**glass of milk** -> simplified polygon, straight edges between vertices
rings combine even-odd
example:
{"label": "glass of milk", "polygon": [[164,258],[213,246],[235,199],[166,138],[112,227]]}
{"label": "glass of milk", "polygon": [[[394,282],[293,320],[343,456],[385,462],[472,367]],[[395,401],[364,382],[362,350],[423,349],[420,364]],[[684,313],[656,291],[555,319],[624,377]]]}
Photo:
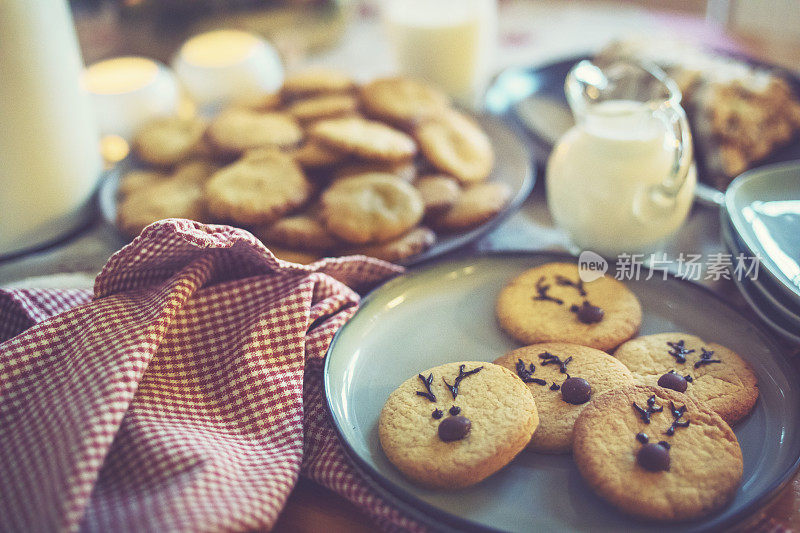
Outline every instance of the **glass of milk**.
{"label": "glass of milk", "polygon": [[284,78],[283,66],[279,54],[273,46],[261,37],[240,30],[224,29],[200,34],[192,37],[182,45],[173,63],[175,71],[191,97],[202,108],[211,108],[238,99],[243,99],[276,92],[280,89]]}
{"label": "glass of milk", "polygon": [[490,74],[497,43],[497,0],[383,0],[383,15],[399,69],[402,74],[428,82],[446,92],[463,105],[472,107],[476,105]]}
{"label": "glass of milk", "polygon": [[81,84],[82,60],[66,0],[0,0],[0,257],[44,244],[80,226],[92,214],[89,208],[93,191],[102,171],[98,132],[95,124],[89,95]]}
{"label": "glass of milk", "polygon": [[624,253],[655,253],[683,223],[692,203],[696,179],[692,156],[691,136],[685,114],[680,105],[681,94],[675,83],[656,67],[621,60],[600,66],[584,60],[570,70],[565,85],[567,98],[577,123],[558,141],[548,161],[546,179],[548,206],[556,223],[567,232],[573,243],[579,250],[591,250],[609,258]]}

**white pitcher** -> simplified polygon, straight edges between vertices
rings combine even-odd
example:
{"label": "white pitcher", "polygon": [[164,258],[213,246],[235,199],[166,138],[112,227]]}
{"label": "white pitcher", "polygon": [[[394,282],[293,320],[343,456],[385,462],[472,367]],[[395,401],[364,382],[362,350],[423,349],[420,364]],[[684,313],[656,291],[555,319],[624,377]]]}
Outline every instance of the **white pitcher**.
{"label": "white pitcher", "polygon": [[585,60],[579,63],[568,74],[565,85],[566,96],[577,123],[557,143],[548,161],[546,179],[548,205],[555,222],[568,233],[573,243],[581,250],[591,250],[609,258],[624,253],[649,253],[657,251],[666,239],[684,222],[692,203],[696,179],[692,156],[691,136],[685,114],[680,105],[681,94],[676,84],[654,65],[644,65],[626,60],[616,60],[601,66]]}
{"label": "white pitcher", "polygon": [[0,0],[0,257],[47,243],[83,224],[91,214],[91,197],[102,170],[98,133],[94,121],[89,95],[81,85],[82,62],[67,0]]}

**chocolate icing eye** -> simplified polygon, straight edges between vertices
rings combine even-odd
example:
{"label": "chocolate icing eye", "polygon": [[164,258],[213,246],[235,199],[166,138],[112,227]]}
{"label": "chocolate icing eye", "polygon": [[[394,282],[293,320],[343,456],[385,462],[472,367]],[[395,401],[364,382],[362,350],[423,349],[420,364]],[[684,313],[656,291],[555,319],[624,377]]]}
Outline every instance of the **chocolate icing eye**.
{"label": "chocolate icing eye", "polygon": [[466,437],[471,428],[471,421],[465,417],[460,415],[446,418],[440,422],[438,429],[438,435],[441,440],[445,442],[450,442],[460,440]]}

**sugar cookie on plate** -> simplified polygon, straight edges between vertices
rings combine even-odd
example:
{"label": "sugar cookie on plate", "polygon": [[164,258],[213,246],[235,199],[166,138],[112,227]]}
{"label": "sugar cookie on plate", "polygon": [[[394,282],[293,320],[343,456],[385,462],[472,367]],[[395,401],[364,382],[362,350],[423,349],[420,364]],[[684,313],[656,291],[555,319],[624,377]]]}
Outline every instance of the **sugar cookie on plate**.
{"label": "sugar cookie on plate", "polygon": [[426,370],[402,383],[388,398],[380,415],[378,428],[381,446],[388,459],[406,476],[415,482],[432,487],[450,489],[465,487],[479,482],[508,464],[528,443],[538,424],[537,409],[529,388],[509,370],[491,363],[467,361],[446,364]]}
{"label": "sugar cookie on plate", "polygon": [[530,388],[536,403],[540,419],[540,424],[529,446],[533,450],[546,453],[568,453],[572,450],[573,428],[575,421],[590,399],[610,390],[634,384],[633,377],[626,367],[605,352],[584,346],[564,343],[541,343],[517,349],[497,359],[495,363],[511,370]]}
{"label": "sugar cookie on plate", "polygon": [[708,514],[722,507],[732,498],[738,487],[743,473],[742,453],[733,431],[716,413],[685,395],[662,387],[632,386],[607,392],[592,401],[576,420],[574,434],[574,458],[581,474],[592,489],[614,506],[629,514],[644,518],[669,521],[691,520]]}
{"label": "sugar cookie on plate", "polygon": [[733,351],[719,344],[706,342],[696,336],[683,333],[662,333],[635,338],[621,345],[614,353],[615,357],[629,368],[634,376],[641,384],[662,386],[683,393],[711,408],[729,424],[734,424],[748,414],[754,406],[759,394],[757,379],[750,365]]}
{"label": "sugar cookie on plate", "polygon": [[250,151],[236,162],[221,169],[214,174],[205,185],[205,195],[209,211],[218,219],[229,220],[245,225],[269,224],[304,203],[310,196],[313,189],[302,171],[291,157],[275,150],[261,149]]}
{"label": "sugar cookie on plate", "polygon": [[411,185],[392,174],[376,173],[369,173],[351,177],[337,181],[323,193],[320,203],[320,215],[328,230],[336,236],[350,243],[361,244],[385,242],[401,236],[419,223],[423,215],[423,202],[417,190]]}
{"label": "sugar cookie on plate", "polygon": [[577,265],[570,263],[547,263],[523,272],[502,289],[496,304],[496,313],[501,327],[521,343],[530,344],[541,342],[566,342],[585,345],[606,351],[610,350],[629,339],[638,331],[642,317],[641,305],[635,295],[622,283],[609,276],[604,276],[590,282],[583,282],[580,278]]}

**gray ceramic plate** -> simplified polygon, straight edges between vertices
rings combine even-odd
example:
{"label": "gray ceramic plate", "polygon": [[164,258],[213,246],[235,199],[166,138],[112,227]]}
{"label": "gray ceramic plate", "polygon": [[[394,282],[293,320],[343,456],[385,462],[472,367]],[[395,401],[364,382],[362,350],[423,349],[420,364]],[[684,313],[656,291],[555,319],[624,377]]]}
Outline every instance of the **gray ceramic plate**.
{"label": "gray ceramic plate", "polygon": [[761,396],[752,414],[735,427],[744,454],[744,475],[741,486],[730,506],[704,520],[671,526],[631,520],[594,495],[585,485],[570,457],[522,452],[509,466],[474,487],[451,492],[428,490],[406,481],[384,456],[378,443],[376,423],[382,406],[392,390],[419,371],[441,363],[462,360],[492,360],[518,346],[497,328],[493,308],[498,291],[512,278],[524,270],[549,261],[566,259],[559,254],[509,253],[475,257],[453,262],[440,262],[415,269],[368,294],[357,314],[339,331],[328,352],[324,378],[327,401],[342,442],[356,464],[383,495],[438,529],[473,529],[523,531],[564,530],[620,531],[689,531],[713,529],[736,523],[763,504],[786,483],[797,467],[800,454],[800,426],[796,423],[800,400],[800,376],[766,334],[719,298],[695,284],[674,279],[626,282],[641,300],[644,311],[642,334],[669,331],[685,331],[731,347],[750,361],[760,380]]}
{"label": "gray ceramic plate", "polygon": [[[438,235],[436,244],[426,251],[401,262],[407,265],[417,264],[452,251],[478,239],[498,226],[518,209],[531,192],[535,181],[535,170],[532,165],[531,155],[520,137],[498,118],[486,115],[474,117],[490,138],[495,151],[495,166],[489,180],[507,184],[511,191],[511,200],[500,213],[480,226],[468,231]],[[116,200],[120,177],[127,170],[134,167],[136,162],[126,161],[118,166],[101,184],[98,196],[99,207],[103,218],[107,223],[116,229]],[[121,246],[131,240],[118,231]]]}
{"label": "gray ceramic plate", "polygon": [[800,303],[800,160],[763,167],[746,172],[733,181],[725,194],[725,206],[734,229],[747,248],[761,256],[763,265],[769,274],[774,278],[786,297]]}

